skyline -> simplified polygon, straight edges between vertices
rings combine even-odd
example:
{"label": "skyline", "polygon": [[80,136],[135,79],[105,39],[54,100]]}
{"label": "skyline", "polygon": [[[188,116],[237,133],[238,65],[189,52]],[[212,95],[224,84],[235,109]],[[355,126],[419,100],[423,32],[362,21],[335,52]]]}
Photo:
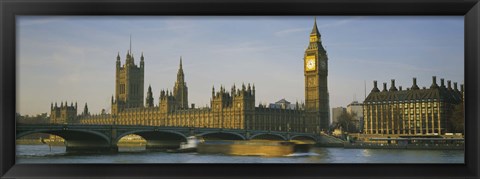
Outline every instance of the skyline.
{"label": "skyline", "polygon": [[[304,100],[303,54],[308,44],[309,33],[313,25],[313,16],[279,17],[196,17],[182,16],[142,17],[105,17],[19,16],[17,26],[17,113],[33,115],[48,112],[51,102],[78,102],[80,113],[86,101],[92,113],[100,113],[101,109],[110,110],[110,100],[114,92],[115,61],[118,52],[124,65],[126,52],[129,48],[129,39],[132,34],[132,50],[137,65],[143,50],[145,58],[145,90],[151,83],[154,99],[154,103],[158,105],[158,97],[161,89],[172,90],[176,77],[180,56],[182,56],[185,80],[189,89],[189,103],[194,103],[198,107],[209,105],[212,85],[218,90],[222,84],[228,91],[234,83],[238,86],[243,82],[256,84],[256,106],[260,103],[272,103],[284,98],[293,103]],[[364,83],[366,83],[366,95],[372,89],[373,81],[377,80],[380,88],[385,81],[390,87],[390,79],[396,79],[396,87],[401,86],[405,89],[411,86],[413,77],[417,77],[417,85],[429,87],[431,83],[431,77],[435,76],[463,84],[464,65],[463,42],[463,16],[437,17],[391,17],[317,16],[317,22],[323,44],[327,51],[329,59],[329,72],[328,81],[330,97],[330,108],[348,105],[355,97],[361,103],[364,98]],[[375,66],[376,72],[367,67]]]}

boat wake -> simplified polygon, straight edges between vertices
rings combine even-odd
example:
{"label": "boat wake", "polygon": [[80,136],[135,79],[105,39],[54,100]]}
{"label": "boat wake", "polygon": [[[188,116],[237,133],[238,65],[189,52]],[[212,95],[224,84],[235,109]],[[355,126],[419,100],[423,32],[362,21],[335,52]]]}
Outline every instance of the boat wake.
{"label": "boat wake", "polygon": [[319,154],[312,152],[309,152],[305,153],[294,153],[286,155],[284,156],[289,157],[297,157],[312,156],[318,156]]}

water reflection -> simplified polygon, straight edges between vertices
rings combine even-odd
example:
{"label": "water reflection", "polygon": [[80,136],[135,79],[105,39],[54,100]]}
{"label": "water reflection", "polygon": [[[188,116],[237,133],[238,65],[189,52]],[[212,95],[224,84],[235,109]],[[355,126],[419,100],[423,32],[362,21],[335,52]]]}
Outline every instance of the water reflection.
{"label": "water reflection", "polygon": [[354,149],[332,148],[313,148],[310,153],[305,153],[301,155],[295,155],[288,157],[266,157],[244,156],[210,155],[191,153],[175,153],[155,152],[145,151],[145,147],[119,147],[119,153],[113,154],[77,154],[65,153],[65,146],[52,146],[50,151],[49,145],[17,145],[17,163],[464,163],[464,151],[458,150],[396,150],[374,149]]}

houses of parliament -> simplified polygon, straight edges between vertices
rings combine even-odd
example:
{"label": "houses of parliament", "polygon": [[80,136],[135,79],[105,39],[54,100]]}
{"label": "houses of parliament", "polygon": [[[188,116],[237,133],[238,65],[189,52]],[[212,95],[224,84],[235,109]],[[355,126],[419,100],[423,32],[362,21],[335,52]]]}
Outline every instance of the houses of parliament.
{"label": "houses of parliament", "polygon": [[323,130],[327,130],[329,126],[329,96],[327,83],[328,69],[328,59],[326,51],[323,47],[316,21],[309,36],[309,42],[304,54],[305,98],[305,104],[297,104],[292,108],[273,108],[262,105],[255,106],[255,86],[250,84],[238,86],[233,85],[229,90],[222,86],[218,89],[212,88],[211,95],[210,107],[200,108],[188,104],[188,89],[181,57],[173,90],[161,90],[158,94],[158,100],[155,104],[154,90],[149,86],[144,98],[144,80],[145,60],[142,52],[138,66],[130,49],[127,53],[123,65],[119,53],[116,58],[115,83],[115,93],[111,99],[111,112],[94,115],[90,114],[86,103],[82,113],[77,116],[77,104],[51,104],[51,123],[60,123],[101,124],[167,126],[184,127],[238,129],[306,132],[317,133]]}

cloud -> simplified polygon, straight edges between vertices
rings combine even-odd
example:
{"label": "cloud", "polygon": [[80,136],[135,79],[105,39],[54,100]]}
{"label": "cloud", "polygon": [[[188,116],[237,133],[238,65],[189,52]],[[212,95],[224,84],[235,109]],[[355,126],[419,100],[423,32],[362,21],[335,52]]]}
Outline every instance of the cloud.
{"label": "cloud", "polygon": [[354,16],[356,17],[353,17],[341,20],[337,20],[331,23],[321,24],[320,23],[317,27],[320,29],[335,27],[345,25],[350,23],[356,20],[363,18],[364,17],[358,16]]}
{"label": "cloud", "polygon": [[301,32],[307,31],[307,33],[309,29],[310,31],[310,28],[290,28],[292,29],[287,29],[275,32],[274,35],[277,36],[286,36],[292,33]]}

